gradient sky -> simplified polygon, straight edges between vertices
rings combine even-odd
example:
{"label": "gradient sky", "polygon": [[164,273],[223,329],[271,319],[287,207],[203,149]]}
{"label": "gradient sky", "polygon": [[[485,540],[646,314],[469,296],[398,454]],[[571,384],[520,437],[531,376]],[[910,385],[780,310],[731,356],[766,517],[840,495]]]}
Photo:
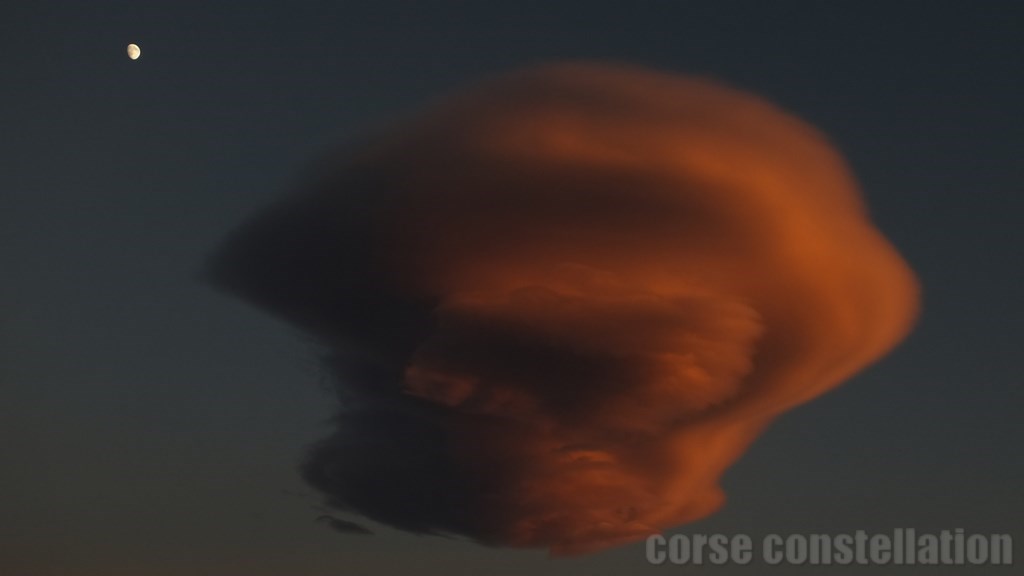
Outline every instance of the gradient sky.
{"label": "gradient sky", "polygon": [[[781,418],[724,478],[729,501],[721,512],[683,532],[770,533],[964,529],[979,532],[1011,532],[1024,544],[1024,425],[1018,351],[1024,335],[1022,147],[1024,83],[1019,25],[999,3],[892,3],[883,10],[772,3],[596,2],[309,2],[96,2],[20,2],[0,8],[0,423],[0,575],[326,575],[348,574],[613,575],[694,573],[678,566],[648,566],[640,544],[570,561],[382,530],[374,537],[339,535],[317,521],[317,496],[300,482],[295,468],[305,446],[325,433],[334,404],[307,338],[265,314],[210,289],[197,278],[200,264],[234,225],[293,186],[316,159],[362,134],[484,74],[556,59],[605,59],[710,76],[768,98],[821,128],[846,156],[864,189],[874,220],[913,267],[924,285],[924,313],[913,335],[890,356],[841,388]],[[825,573],[826,569],[709,567],[710,574]],[[957,569],[874,568],[843,573],[956,574]],[[124,52],[129,41],[141,45],[143,58],[131,62]]]}

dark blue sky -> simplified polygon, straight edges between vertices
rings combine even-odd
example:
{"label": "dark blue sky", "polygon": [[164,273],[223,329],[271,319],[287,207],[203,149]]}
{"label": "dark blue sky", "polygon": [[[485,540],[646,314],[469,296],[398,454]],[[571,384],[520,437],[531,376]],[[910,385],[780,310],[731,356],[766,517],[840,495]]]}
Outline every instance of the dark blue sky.
{"label": "dark blue sky", "polygon": [[[324,153],[483,74],[550,60],[580,58],[630,62],[670,71],[711,76],[767,97],[822,129],[847,157],[862,185],[875,221],[918,273],[924,287],[924,313],[914,334],[890,356],[853,381],[781,419],[725,477],[730,500],[718,515],[684,530],[710,532],[838,532],[906,527],[1024,533],[1020,345],[1024,341],[1022,151],[1024,144],[1024,41],[1006,3],[844,3],[576,2],[96,2],[20,2],[0,8],[0,404],[0,573],[17,575],[244,574],[251,576],[365,574],[615,575],[683,573],[679,566],[648,567],[640,544],[576,560],[547,561],[541,553],[493,550],[455,541],[382,532],[372,538],[338,535],[314,521],[316,498],[294,471],[303,448],[325,432],[333,398],[320,388],[316,352],[296,331],[205,286],[197,277],[203,260],[233,226],[293,185]],[[708,569],[717,574],[762,574],[765,567]],[[143,47],[138,62],[124,55],[129,41]],[[894,574],[941,574],[945,571],[892,568]]]}

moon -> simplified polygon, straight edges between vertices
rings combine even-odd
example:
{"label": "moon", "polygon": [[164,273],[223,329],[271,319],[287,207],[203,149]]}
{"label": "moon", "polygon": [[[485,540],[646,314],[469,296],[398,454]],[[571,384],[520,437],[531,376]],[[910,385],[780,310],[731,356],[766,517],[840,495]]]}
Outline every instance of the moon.
{"label": "moon", "polygon": [[141,50],[138,45],[132,43],[127,46],[127,53],[130,59],[134,60],[138,59],[141,55]]}

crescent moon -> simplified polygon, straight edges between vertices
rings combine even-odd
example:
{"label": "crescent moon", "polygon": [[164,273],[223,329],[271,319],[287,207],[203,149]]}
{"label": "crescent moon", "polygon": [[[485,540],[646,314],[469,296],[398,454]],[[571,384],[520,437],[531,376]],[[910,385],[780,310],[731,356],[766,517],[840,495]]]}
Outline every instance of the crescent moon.
{"label": "crescent moon", "polygon": [[127,53],[130,59],[134,60],[138,59],[141,55],[141,50],[138,45],[132,43],[127,46]]}

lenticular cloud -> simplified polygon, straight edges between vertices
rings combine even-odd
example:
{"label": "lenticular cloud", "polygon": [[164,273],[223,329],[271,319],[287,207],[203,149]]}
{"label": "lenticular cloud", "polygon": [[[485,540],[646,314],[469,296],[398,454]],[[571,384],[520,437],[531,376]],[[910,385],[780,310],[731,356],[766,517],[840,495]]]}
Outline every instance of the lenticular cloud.
{"label": "lenticular cloud", "polygon": [[421,114],[380,133],[355,154],[333,159],[327,174],[265,210],[232,234],[210,264],[215,284],[307,331],[325,345],[341,405],[333,434],[314,445],[303,467],[304,476],[337,509],[417,533],[461,535],[489,545],[547,548],[557,555],[582,553],[617,545],[711,514],[724,502],[718,479],[774,417],[834,387],[891,349],[907,334],[917,310],[917,285],[913,274],[871,222],[848,169],[818,131],[759,98],[709,81],[617,66],[563,63],[495,77],[434,104]]}

